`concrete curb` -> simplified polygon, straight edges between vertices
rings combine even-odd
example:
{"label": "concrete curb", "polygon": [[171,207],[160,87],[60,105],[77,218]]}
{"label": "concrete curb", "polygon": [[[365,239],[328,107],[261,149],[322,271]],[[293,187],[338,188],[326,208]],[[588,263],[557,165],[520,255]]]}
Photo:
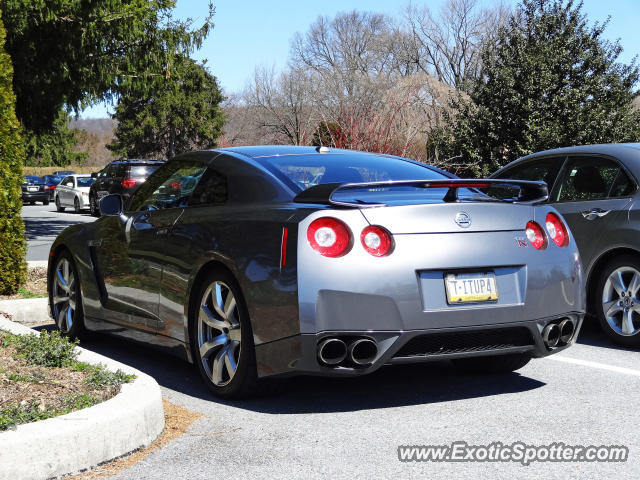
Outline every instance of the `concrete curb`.
{"label": "concrete curb", "polygon": [[34,298],[7,300],[0,301],[0,311],[9,314],[14,322],[25,324],[36,324],[49,321],[51,318],[49,311],[48,298]]}
{"label": "concrete curb", "polygon": [[[164,416],[160,388],[153,378],[129,366],[79,347],[79,360],[94,364],[101,363],[114,372],[118,369],[137,376],[133,382],[123,385],[120,393],[113,398],[92,407],[54,418],[18,426],[16,430],[0,433],[0,479],[14,480],[51,478],[82,471],[149,445],[160,435],[164,428]],[[35,331],[0,317],[0,329],[16,334],[40,334]]]}

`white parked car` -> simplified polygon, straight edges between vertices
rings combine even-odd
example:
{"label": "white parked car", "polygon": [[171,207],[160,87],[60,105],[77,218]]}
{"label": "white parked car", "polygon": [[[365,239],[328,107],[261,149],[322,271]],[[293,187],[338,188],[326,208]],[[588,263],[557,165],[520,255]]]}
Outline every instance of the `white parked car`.
{"label": "white parked car", "polygon": [[95,179],[88,174],[75,174],[66,176],[57,187],[55,191],[55,204],[58,212],[63,212],[66,207],[73,207],[77,214],[80,210],[89,208],[89,188]]}

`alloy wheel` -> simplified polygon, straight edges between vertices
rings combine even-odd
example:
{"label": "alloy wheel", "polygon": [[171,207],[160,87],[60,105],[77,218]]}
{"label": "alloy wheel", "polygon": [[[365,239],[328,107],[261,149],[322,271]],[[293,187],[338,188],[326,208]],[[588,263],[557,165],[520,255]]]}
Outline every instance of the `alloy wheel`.
{"label": "alloy wheel", "polygon": [[201,300],[197,324],[197,346],[203,367],[210,380],[215,386],[222,387],[228,384],[236,374],[241,353],[241,326],[237,301],[228,285],[220,281],[214,281],[205,291]]}
{"label": "alloy wheel", "polygon": [[602,294],[602,307],[605,318],[610,327],[616,334],[624,336],[631,336],[637,334],[640,330],[640,302],[638,298],[638,293],[640,289],[640,272],[632,266],[621,266],[612,271],[605,283]]}
{"label": "alloy wheel", "polygon": [[61,332],[68,333],[72,327],[74,322],[76,307],[76,298],[77,290],[76,281],[70,261],[66,257],[62,257],[57,263],[54,271],[52,300],[54,320]]}

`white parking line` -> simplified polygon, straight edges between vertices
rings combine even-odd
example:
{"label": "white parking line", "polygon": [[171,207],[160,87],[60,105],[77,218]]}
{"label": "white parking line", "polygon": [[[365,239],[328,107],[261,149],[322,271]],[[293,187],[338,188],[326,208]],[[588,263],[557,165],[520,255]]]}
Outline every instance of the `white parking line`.
{"label": "white parking line", "polygon": [[602,363],[584,360],[561,356],[553,355],[545,358],[552,360],[593,368],[609,371],[617,373],[629,375],[636,376],[640,377],[640,370],[638,370],[610,365]]}

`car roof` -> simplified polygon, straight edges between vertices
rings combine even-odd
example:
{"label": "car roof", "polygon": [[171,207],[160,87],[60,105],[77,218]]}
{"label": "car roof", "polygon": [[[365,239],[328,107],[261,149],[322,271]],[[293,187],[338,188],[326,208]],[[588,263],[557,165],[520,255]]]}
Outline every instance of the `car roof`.
{"label": "car roof", "polygon": [[120,159],[112,162],[108,165],[134,164],[145,164],[143,165],[150,164],[150,165],[157,164],[162,164],[166,162],[163,160],[159,160],[137,159]]}
{"label": "car roof", "polygon": [[297,155],[336,155],[334,154],[346,155],[379,156],[392,157],[391,155],[335,148],[323,147],[323,151],[320,151],[320,147],[310,146],[276,145],[260,145],[258,146],[249,146],[231,147],[215,149],[214,151],[225,153],[230,152],[243,155],[252,158],[264,158],[280,156]]}
{"label": "car roof", "polygon": [[499,173],[519,163],[537,158],[544,157],[586,154],[591,155],[601,155],[614,157],[622,161],[627,168],[632,171],[636,178],[640,178],[640,143],[616,143],[614,144],[596,144],[577,146],[563,147],[536,152],[519,158],[502,167],[491,175],[492,178]]}

